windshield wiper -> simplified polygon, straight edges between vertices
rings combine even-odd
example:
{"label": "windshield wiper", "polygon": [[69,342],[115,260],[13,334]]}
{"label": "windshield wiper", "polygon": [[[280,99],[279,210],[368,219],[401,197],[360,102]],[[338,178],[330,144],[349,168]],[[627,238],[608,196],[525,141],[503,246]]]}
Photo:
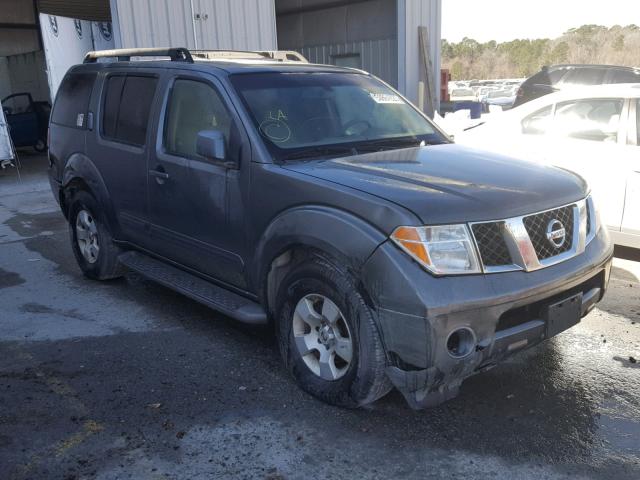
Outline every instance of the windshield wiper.
{"label": "windshield wiper", "polygon": [[315,158],[328,156],[351,155],[357,154],[356,148],[350,147],[323,147],[311,147],[286,155],[280,159],[284,161]]}
{"label": "windshield wiper", "polygon": [[367,152],[395,149],[415,147],[427,145],[426,143],[417,138],[401,138],[395,139],[392,138],[388,139],[381,139],[368,141],[358,145],[357,150]]}

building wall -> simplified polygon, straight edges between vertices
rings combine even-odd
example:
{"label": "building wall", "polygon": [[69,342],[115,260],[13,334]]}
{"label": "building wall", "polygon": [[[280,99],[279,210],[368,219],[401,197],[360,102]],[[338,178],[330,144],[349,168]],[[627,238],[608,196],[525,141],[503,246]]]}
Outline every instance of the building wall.
{"label": "building wall", "polygon": [[275,19],[275,9],[273,0],[138,0],[134,2],[129,0],[111,0],[111,10],[116,48],[157,47],[180,46],[195,49],[275,50],[277,46]]}
{"label": "building wall", "polygon": [[[6,65],[8,69],[8,75],[10,82],[10,93],[30,92],[35,101],[50,101],[49,92],[44,55],[44,51],[40,51],[6,57]],[[4,94],[0,98],[4,98]]]}
{"label": "building wall", "polygon": [[41,48],[39,43],[33,2],[24,0],[0,0],[0,23],[9,25],[13,24],[28,25],[33,25],[32,29],[0,28],[0,57],[2,57],[35,51]]}
{"label": "building wall", "polygon": [[279,49],[300,51],[312,63],[336,64],[341,56],[355,53],[360,54],[361,68],[374,74],[393,85],[397,86],[397,37],[396,0],[374,0],[348,3],[329,0],[277,0],[276,5],[278,44]]}
{"label": "building wall", "polygon": [[8,61],[6,57],[0,57],[0,100],[12,93],[11,84],[10,74],[9,72]]}
{"label": "building wall", "polygon": [[49,90],[48,88],[44,55],[43,51],[33,52],[6,57],[0,57],[0,100],[13,93],[30,92],[35,100],[49,101]]}
{"label": "building wall", "polygon": [[398,50],[399,54],[398,71],[398,88],[411,101],[418,104],[418,85],[420,81],[420,48],[418,38],[418,26],[424,26],[428,28],[434,79],[434,88],[437,96],[439,95],[440,87],[441,37],[442,0],[398,0]]}

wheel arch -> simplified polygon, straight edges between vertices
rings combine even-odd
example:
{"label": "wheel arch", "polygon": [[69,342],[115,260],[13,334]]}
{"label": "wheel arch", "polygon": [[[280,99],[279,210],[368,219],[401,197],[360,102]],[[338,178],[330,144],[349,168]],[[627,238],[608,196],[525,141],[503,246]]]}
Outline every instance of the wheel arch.
{"label": "wheel arch", "polygon": [[[387,236],[368,222],[348,212],[326,206],[305,206],[287,210],[276,217],[265,230],[255,251],[256,267],[253,277],[260,298],[270,314],[274,313],[274,303],[278,285],[289,269],[298,262],[302,261],[310,255],[318,255],[335,264],[338,268],[348,270],[356,278],[362,266],[379,245],[386,241]],[[364,288],[362,282],[357,282],[366,301],[370,300]]]}
{"label": "wheel arch", "polygon": [[119,231],[118,225],[110,195],[105,182],[97,167],[87,156],[80,153],[76,153],[71,156],[67,162],[63,172],[60,193],[60,204],[64,214],[68,216],[69,203],[74,192],[78,190],[83,190],[93,195],[105,216],[105,219],[111,231],[115,232]]}

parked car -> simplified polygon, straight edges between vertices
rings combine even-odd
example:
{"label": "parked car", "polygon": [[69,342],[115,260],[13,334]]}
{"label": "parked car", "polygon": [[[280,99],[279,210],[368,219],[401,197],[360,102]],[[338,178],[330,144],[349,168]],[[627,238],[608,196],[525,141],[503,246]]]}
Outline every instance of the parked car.
{"label": "parked car", "polygon": [[25,92],[10,95],[2,100],[2,107],[4,111],[12,141],[15,147],[25,147],[32,146],[37,152],[42,152],[46,151],[47,145],[47,129],[51,107],[48,102],[40,101],[34,101],[30,93]]}
{"label": "parked car", "polygon": [[553,92],[577,86],[588,86],[606,84],[640,83],[640,68],[604,65],[577,65],[562,65],[546,66],[539,72],[525,80],[518,91],[514,106],[519,106],[527,102]]}
{"label": "parked car", "polygon": [[451,93],[450,97],[452,101],[476,101],[477,99],[476,95],[473,90],[466,88],[455,88]]}
{"label": "parked car", "polygon": [[[519,162],[454,145],[427,117],[381,80],[358,70],[312,64],[215,59],[194,61],[187,49],[91,52],[83,64],[70,69],[59,88],[51,119],[50,176],[52,191],[68,221],[75,260],[88,278],[103,280],[119,277],[125,266],[242,322],[274,325],[284,363],[302,389],[331,404],[352,407],[371,403],[396,386],[414,408],[432,406],[457,395],[462,380],[578,323],[604,295],[611,266],[612,247],[584,180],[561,169]],[[132,55],[168,56],[172,61],[125,61]],[[95,62],[108,55],[119,57],[117,62]]]}
{"label": "parked car", "polygon": [[507,110],[513,106],[515,99],[515,92],[511,89],[506,90],[495,90],[490,92],[486,95],[482,101],[486,105],[493,105],[501,107],[503,110]]}
{"label": "parked car", "polygon": [[482,125],[457,135],[455,140],[459,143],[537,162],[552,164],[578,173],[588,180],[599,203],[604,222],[607,226],[615,243],[640,249],[640,84],[587,87],[548,95],[505,113]]}

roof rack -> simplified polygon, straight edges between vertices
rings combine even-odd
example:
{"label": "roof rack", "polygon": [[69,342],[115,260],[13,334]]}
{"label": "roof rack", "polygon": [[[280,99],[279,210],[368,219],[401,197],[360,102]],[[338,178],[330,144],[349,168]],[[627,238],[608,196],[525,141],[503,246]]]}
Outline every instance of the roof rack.
{"label": "roof rack", "polygon": [[299,53],[295,51],[250,51],[228,50],[191,50],[190,52],[194,57],[204,59],[225,59],[248,60],[252,59],[261,60],[273,60],[281,62],[297,62],[308,63],[307,59]]}
{"label": "roof rack", "polygon": [[264,54],[275,60],[280,61],[289,61],[296,62],[309,63],[307,59],[303,55],[296,51],[288,50],[278,50],[276,51],[261,51],[260,53]]}
{"label": "roof rack", "polygon": [[91,51],[86,54],[82,63],[94,63],[101,58],[116,58],[120,61],[130,61],[131,57],[170,57],[171,61],[176,62],[180,62],[193,63],[193,58],[189,50],[183,47],[175,48],[143,48],[117,49],[97,51]]}

